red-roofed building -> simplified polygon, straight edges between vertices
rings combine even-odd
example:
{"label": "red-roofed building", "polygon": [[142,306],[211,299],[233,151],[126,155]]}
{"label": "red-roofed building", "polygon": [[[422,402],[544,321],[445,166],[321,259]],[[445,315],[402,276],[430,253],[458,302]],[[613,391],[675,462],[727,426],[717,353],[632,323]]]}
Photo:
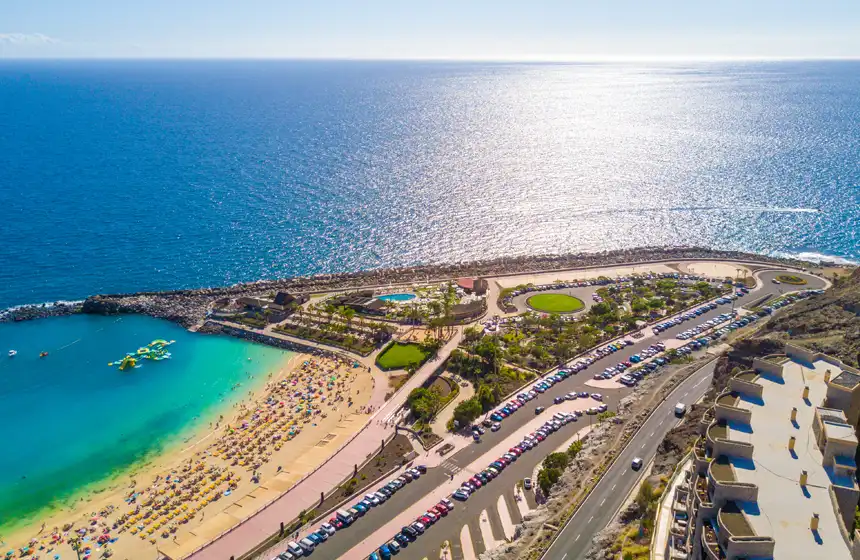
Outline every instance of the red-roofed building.
{"label": "red-roofed building", "polygon": [[471,293],[478,295],[484,295],[488,289],[488,283],[484,278],[464,277],[456,280],[458,286],[465,291]]}

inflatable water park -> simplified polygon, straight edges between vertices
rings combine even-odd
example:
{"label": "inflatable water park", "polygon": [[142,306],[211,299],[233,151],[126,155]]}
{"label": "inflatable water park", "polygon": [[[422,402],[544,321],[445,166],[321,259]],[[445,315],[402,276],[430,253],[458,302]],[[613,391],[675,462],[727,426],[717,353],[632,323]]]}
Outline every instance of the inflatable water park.
{"label": "inflatable water park", "polygon": [[109,367],[118,366],[119,370],[123,371],[140,368],[141,366],[138,362],[142,360],[148,360],[159,361],[171,358],[171,354],[167,348],[174,343],[174,340],[168,341],[159,339],[153,341],[145,347],[138,348],[136,352],[127,353],[125,357],[121,360],[107,363]]}

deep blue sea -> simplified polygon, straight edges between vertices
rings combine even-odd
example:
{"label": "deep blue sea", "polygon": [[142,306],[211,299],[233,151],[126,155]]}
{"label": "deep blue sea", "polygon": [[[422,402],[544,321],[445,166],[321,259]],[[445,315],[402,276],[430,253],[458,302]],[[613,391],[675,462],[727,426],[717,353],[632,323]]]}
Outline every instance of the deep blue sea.
{"label": "deep blue sea", "polygon": [[214,285],[290,275],[519,254],[588,251],[656,244],[697,244],[778,254],[810,253],[860,259],[860,61],[652,64],[529,64],[296,61],[6,61],[0,67],[0,306],[85,297],[93,293]]}

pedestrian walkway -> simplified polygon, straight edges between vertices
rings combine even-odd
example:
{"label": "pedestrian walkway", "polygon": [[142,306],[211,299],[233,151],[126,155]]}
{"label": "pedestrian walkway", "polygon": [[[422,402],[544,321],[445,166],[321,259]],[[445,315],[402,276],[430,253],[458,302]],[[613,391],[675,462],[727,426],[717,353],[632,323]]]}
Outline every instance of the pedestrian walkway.
{"label": "pedestrian walkway", "polygon": [[440,465],[444,471],[448,474],[455,474],[459,473],[462,469],[451,460],[447,460]]}

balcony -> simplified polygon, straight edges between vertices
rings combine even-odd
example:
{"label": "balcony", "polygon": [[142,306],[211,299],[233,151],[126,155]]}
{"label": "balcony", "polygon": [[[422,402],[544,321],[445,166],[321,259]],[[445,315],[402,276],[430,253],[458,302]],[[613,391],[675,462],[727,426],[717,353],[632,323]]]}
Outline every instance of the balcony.
{"label": "balcony", "polygon": [[756,536],[756,534],[747,520],[745,515],[740,509],[735,502],[727,502],[720,511],[718,515],[718,522],[721,529],[725,531],[731,537],[751,537]]}
{"label": "balcony", "polygon": [[710,504],[711,500],[708,491],[708,485],[706,477],[697,477],[695,488],[695,492],[698,498],[700,503],[705,504]]}
{"label": "balcony", "polygon": [[711,476],[717,483],[734,482],[737,480],[735,476],[733,468],[728,458],[724,456],[722,456],[711,462],[710,471]]}
{"label": "balcony", "polygon": [[727,549],[729,555],[734,558],[772,557],[775,543],[773,537],[757,535],[748,521],[745,514],[735,501],[728,501],[721,509],[717,516],[717,521],[719,532],[722,536],[721,540]]}
{"label": "balcony", "polygon": [[722,559],[726,557],[722,549],[719,545],[716,533],[710,523],[706,523],[703,525],[702,542],[707,557],[716,560]]}

